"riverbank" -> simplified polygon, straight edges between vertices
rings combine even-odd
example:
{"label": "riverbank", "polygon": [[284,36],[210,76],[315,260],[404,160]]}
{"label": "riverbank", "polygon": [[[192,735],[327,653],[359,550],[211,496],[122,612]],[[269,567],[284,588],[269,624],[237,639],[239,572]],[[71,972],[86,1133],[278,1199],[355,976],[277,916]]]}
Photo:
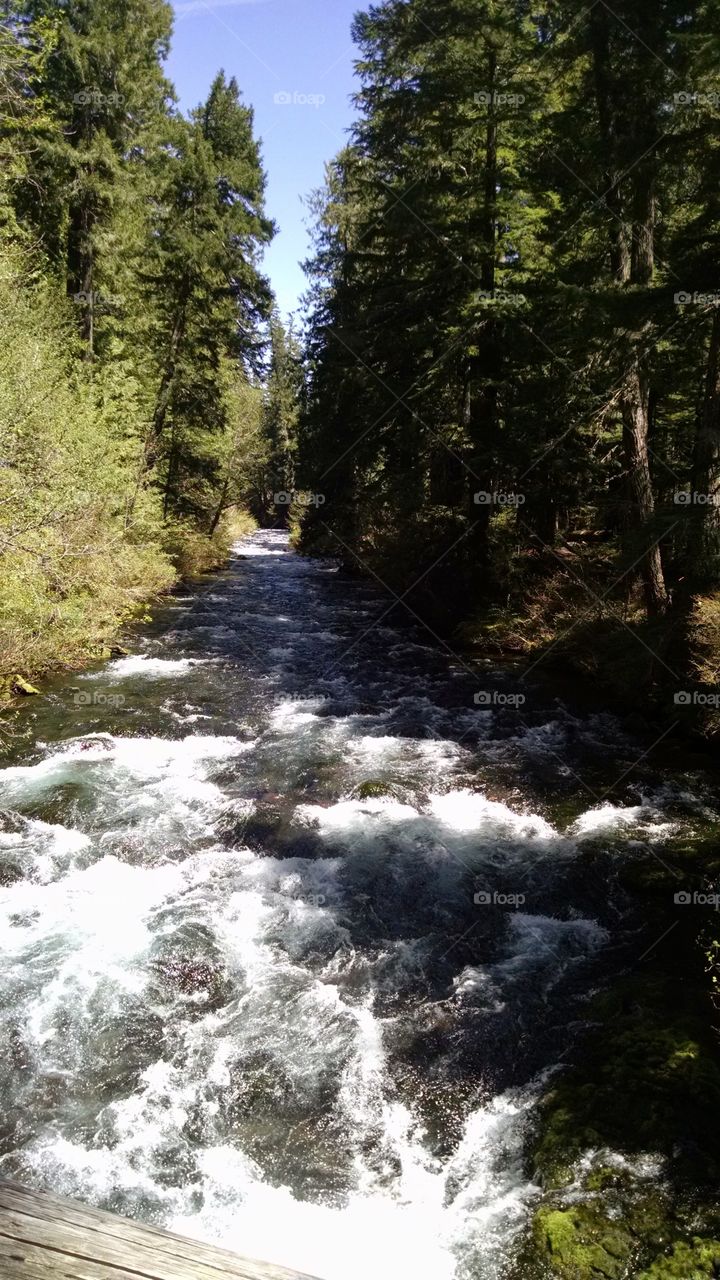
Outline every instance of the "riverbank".
{"label": "riverbank", "polygon": [[549,1275],[562,1280],[623,1280],[628,1274],[646,1280],[695,1280],[716,1275],[720,1256],[720,1159],[720,1056],[718,1040],[718,929],[715,894],[720,868],[717,828],[698,841],[672,837],[655,846],[652,858],[645,857],[634,841],[615,834],[617,880],[632,902],[638,929],[621,975],[589,1000],[586,1027],[573,1043],[562,1071],[554,1077],[540,1103],[527,1150],[528,1168],[542,1192],[511,1274],[512,1280],[538,1280]]}
{"label": "riverbank", "polygon": [[630,602],[608,604],[606,584],[598,579],[588,595],[587,583],[569,577],[562,569],[517,591],[504,607],[487,605],[460,626],[457,635],[473,658],[516,663],[520,671],[539,672],[545,670],[559,678],[575,677],[605,699],[608,708],[644,717],[646,721],[667,728],[671,719],[681,736],[694,737],[711,746],[720,747],[720,594],[696,598],[689,620],[671,614],[651,622]]}
{"label": "riverbank", "polygon": [[[550,1082],[540,1102],[526,1152],[528,1173],[542,1189],[509,1280],[625,1280],[700,1280],[717,1275],[720,1264],[720,1163],[720,1077],[717,892],[720,875],[720,831],[715,827],[702,837],[680,838],[673,830],[648,853],[630,834],[610,830],[597,848],[614,848],[614,876],[631,903],[638,931],[620,974],[588,1002],[585,1029],[580,1029],[561,1069]],[[586,590],[561,569],[507,608],[486,611],[459,632],[473,659],[507,662],[523,687],[524,673],[566,687],[572,705],[602,706],[648,740],[656,766],[691,771],[717,752],[720,741],[716,672],[720,659],[715,622],[718,598],[697,599],[687,635],[691,676],[676,669],[675,619],[649,624],[632,608],[622,617],[598,598],[588,617]]]}
{"label": "riverbank", "polygon": [[[119,656],[119,642],[133,623],[150,621],[149,609],[183,582],[221,568],[228,561],[232,545],[258,527],[252,517],[240,510],[228,514],[209,537],[188,523],[168,522],[154,541],[141,548],[132,548],[129,560],[124,547],[109,549],[88,560],[90,573],[52,588],[53,574],[34,557],[26,557],[20,568],[10,560],[0,572],[0,597],[3,601],[0,635],[0,709],[10,710],[15,702],[38,692],[43,679],[61,672],[80,671],[89,664]],[[18,598],[18,581],[24,572],[25,591],[21,602]]]}

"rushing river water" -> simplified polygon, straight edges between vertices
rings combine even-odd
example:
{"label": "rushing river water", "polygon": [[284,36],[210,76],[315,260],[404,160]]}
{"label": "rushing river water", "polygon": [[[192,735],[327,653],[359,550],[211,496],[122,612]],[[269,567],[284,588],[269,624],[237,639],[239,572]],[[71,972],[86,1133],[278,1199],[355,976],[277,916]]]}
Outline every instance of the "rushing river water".
{"label": "rushing river water", "polygon": [[[525,704],[513,705],[519,687],[506,675],[475,676],[421,629],[409,629],[372,584],[351,581],[329,563],[306,561],[290,552],[284,534],[264,531],[241,543],[229,569],[164,607],[134,654],[55,687],[32,707],[35,748],[1,772],[0,926],[3,930],[0,1169],[9,1175],[333,1280],[496,1280],[538,1194],[523,1163],[523,1144],[538,1093],[563,1057],[590,993],[615,966],[634,920],[612,871],[612,837],[630,834],[646,851],[669,830],[703,811],[707,798],[637,762],[644,752],[609,715],[573,714],[540,687],[524,686]],[[627,772],[609,800],[603,793]]]}

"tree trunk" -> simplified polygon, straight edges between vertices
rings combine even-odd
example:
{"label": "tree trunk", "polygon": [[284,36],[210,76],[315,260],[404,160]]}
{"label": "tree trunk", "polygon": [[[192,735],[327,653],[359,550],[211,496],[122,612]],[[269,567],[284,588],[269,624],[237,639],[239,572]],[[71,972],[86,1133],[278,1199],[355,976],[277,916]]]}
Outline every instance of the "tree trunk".
{"label": "tree trunk", "polygon": [[[642,539],[654,539],[642,555],[641,571],[646,609],[649,617],[655,617],[664,613],[668,605],[660,548],[654,534],[653,523],[655,508],[648,448],[650,388],[647,373],[642,367],[636,350],[631,369],[627,374],[623,400],[623,442],[633,525]],[[638,334],[636,341],[638,345],[642,338]]]}
{"label": "tree trunk", "polygon": [[[468,359],[463,413],[470,440],[471,496],[469,519],[474,528],[470,541],[473,557],[480,567],[486,566],[489,554],[489,527],[493,509],[490,504],[476,501],[478,492],[492,494],[493,484],[495,442],[497,427],[497,394],[498,360],[496,322],[491,309],[495,295],[496,275],[498,151],[498,129],[495,98],[498,75],[496,51],[489,49],[487,61],[487,83],[488,101],[483,164],[483,205],[481,217],[482,251],[480,265],[480,284],[488,304],[486,316],[477,338],[478,354]],[[486,384],[479,388],[475,385],[480,379]]]}
{"label": "tree trunk", "polygon": [[622,171],[617,152],[617,125],[612,103],[611,65],[609,43],[609,15],[606,6],[601,3],[595,5],[591,12],[591,32],[596,100],[603,152],[605,193],[603,198],[610,213],[611,268],[614,279],[620,284],[629,281],[631,270],[630,229],[624,217],[623,198],[620,182]]}
{"label": "tree trunk", "polygon": [[[623,415],[623,442],[630,501],[631,525],[637,529],[641,539],[651,539],[640,565],[646,610],[649,617],[655,617],[665,612],[669,604],[660,550],[653,528],[655,508],[649,453],[651,391],[648,373],[642,358],[642,345],[647,336],[647,327],[642,327],[631,336],[632,355],[622,399]],[[638,166],[635,177],[633,245],[630,284],[646,288],[651,283],[654,266],[655,201],[653,167]]]}
{"label": "tree trunk", "polygon": [[177,365],[178,351],[185,333],[188,287],[187,281],[183,281],[180,300],[170,340],[167,358],[161,381],[150,430],[145,445],[145,463],[147,471],[153,468],[157,460],[160,439],[164,429]]}
{"label": "tree trunk", "polygon": [[714,311],[709,345],[705,391],[702,411],[699,416],[694,449],[692,484],[694,502],[690,509],[692,521],[688,552],[687,577],[695,589],[716,585],[720,576],[720,307]]}
{"label": "tree trunk", "polygon": [[212,537],[216,530],[223,513],[225,509],[225,505],[229,488],[229,479],[225,478],[221,496],[209,527],[208,536]]}

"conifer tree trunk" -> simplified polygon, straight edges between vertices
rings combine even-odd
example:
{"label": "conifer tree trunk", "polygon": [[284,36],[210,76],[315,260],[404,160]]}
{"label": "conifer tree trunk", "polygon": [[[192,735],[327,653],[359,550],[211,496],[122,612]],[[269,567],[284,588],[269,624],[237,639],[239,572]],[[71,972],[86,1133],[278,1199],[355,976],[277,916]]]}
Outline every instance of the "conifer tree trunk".
{"label": "conifer tree trunk", "polygon": [[621,183],[622,168],[617,153],[617,120],[613,102],[609,40],[609,14],[605,5],[601,3],[594,6],[590,15],[596,102],[604,159],[605,202],[610,213],[609,228],[611,243],[611,269],[615,280],[619,283],[627,283],[631,272],[630,230],[625,219]]}
{"label": "conifer tree trunk", "polygon": [[[492,458],[497,426],[497,346],[496,323],[489,305],[478,343],[478,354],[470,358],[466,386],[466,413],[470,434],[474,472],[481,477],[485,490],[492,491]],[[482,253],[480,268],[481,291],[490,298],[495,297],[496,271],[498,153],[498,130],[496,100],[498,73],[496,52],[490,48],[487,60],[487,90],[489,97],[483,160],[483,203],[481,221]],[[472,541],[475,557],[481,565],[487,562],[489,530],[492,508],[489,504],[479,505],[474,503],[475,484],[473,484],[473,498],[469,518],[475,526]],[[479,391],[473,384],[476,377],[483,378],[487,385]]]}
{"label": "conifer tree trunk", "polygon": [[[622,399],[623,419],[623,444],[630,503],[630,524],[638,531],[640,538],[650,542],[642,557],[640,565],[646,611],[649,617],[657,617],[666,611],[669,603],[660,549],[653,530],[655,507],[649,452],[650,422],[650,381],[642,353],[643,342],[647,339],[647,327],[642,327],[630,336],[632,354]],[[654,163],[638,164],[635,174],[635,189],[630,284],[646,288],[652,281],[654,266],[655,205],[654,186]]]}
{"label": "conifer tree trunk", "polygon": [[692,507],[692,531],[689,548],[687,577],[696,589],[717,582],[720,561],[720,307],[716,307],[713,316],[708,353],[704,402],[699,416],[694,449],[692,480],[693,493],[704,499]]}
{"label": "conifer tree trunk", "polygon": [[150,431],[145,446],[145,457],[147,469],[151,469],[156,464],[160,440],[165,426],[177,364],[179,349],[185,332],[187,299],[187,287],[184,282],[180,304],[174,323],[157,398]]}

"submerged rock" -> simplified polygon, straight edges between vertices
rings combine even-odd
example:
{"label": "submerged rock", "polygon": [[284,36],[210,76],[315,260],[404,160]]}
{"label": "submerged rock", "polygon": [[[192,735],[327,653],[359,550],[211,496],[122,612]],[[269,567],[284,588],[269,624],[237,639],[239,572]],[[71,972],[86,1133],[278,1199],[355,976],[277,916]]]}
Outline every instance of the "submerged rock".
{"label": "submerged rock", "polygon": [[23,879],[24,874],[21,866],[16,862],[10,859],[6,859],[0,855],[0,887],[4,888],[12,885]]}
{"label": "submerged rock", "polygon": [[187,997],[199,997],[213,1009],[221,1007],[229,997],[229,983],[224,969],[219,965],[212,962],[194,958],[177,956],[154,960],[152,966],[166,990],[177,995]]}
{"label": "submerged rock", "polygon": [[396,787],[391,783],[380,780],[371,779],[360,784],[353,792],[354,798],[364,800],[389,796],[394,796],[396,793]]}

